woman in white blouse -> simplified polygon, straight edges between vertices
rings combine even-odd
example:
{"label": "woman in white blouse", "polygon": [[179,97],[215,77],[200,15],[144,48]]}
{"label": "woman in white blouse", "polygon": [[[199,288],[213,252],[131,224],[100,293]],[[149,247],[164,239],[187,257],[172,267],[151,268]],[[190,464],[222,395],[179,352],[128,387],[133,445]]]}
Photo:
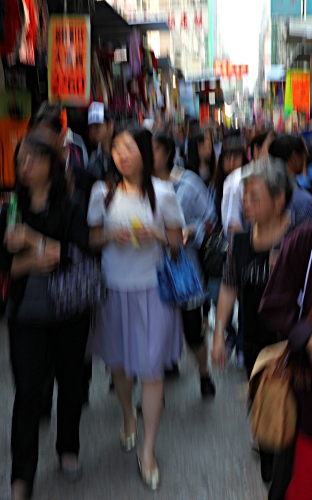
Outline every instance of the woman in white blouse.
{"label": "woman in white blouse", "polygon": [[144,440],[137,456],[141,479],[152,489],[157,489],[160,480],[159,471],[154,458],[155,439],[163,404],[163,371],[178,360],[182,346],[182,331],[180,311],[161,302],[159,297],[156,268],[162,262],[163,248],[169,244],[173,253],[178,252],[178,239],[182,239],[182,229],[184,218],[171,184],[151,177],[153,162],[151,135],[147,130],[138,129],[119,133],[113,141],[112,156],[117,170],[115,176],[108,183],[97,182],[92,189],[89,207],[88,220],[91,230],[91,239],[93,246],[102,247],[102,267],[107,285],[107,298],[99,313],[96,327],[90,337],[91,352],[101,356],[111,371],[114,383],[123,411],[123,424],[120,434],[120,443],[124,451],[129,451],[136,446],[136,415],[132,401],[133,376],[138,376],[142,382],[142,407],[144,426]]}

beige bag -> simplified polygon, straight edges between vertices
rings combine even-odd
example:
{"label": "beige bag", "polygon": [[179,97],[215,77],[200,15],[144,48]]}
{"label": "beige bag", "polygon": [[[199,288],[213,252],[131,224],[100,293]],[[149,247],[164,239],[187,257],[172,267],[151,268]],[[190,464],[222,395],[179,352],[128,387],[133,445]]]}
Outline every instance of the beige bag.
{"label": "beige bag", "polygon": [[252,431],[261,448],[273,451],[283,450],[289,447],[295,440],[297,425],[297,406],[295,397],[292,388],[292,370],[291,365],[288,360],[289,356],[287,342],[281,343],[266,347],[259,355],[250,379],[249,386],[250,395],[253,400],[251,411],[251,425]]}

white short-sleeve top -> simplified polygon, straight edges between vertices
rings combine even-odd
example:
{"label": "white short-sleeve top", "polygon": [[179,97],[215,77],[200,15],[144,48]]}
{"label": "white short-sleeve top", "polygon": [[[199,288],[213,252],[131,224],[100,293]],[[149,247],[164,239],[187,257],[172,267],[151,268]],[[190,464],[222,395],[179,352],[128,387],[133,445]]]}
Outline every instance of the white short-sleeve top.
{"label": "white short-sleeve top", "polygon": [[[137,216],[146,228],[156,227],[173,229],[184,226],[184,216],[175,194],[172,183],[158,179],[152,178],[156,201],[156,208],[154,214],[151,209],[148,196],[143,197],[135,193],[129,193],[118,188],[107,210],[105,204],[107,189],[105,183],[99,181],[94,184],[91,194],[88,211],[88,222],[91,227],[104,225],[104,230],[121,228],[131,230],[131,220],[133,216]],[[157,286],[157,276],[156,272],[157,266],[161,263],[163,254],[161,244],[155,240],[151,244],[141,245],[141,249],[135,249],[130,242],[125,246],[119,246],[115,241],[111,241],[102,249],[102,267],[108,288],[113,290],[130,291],[149,289]]]}

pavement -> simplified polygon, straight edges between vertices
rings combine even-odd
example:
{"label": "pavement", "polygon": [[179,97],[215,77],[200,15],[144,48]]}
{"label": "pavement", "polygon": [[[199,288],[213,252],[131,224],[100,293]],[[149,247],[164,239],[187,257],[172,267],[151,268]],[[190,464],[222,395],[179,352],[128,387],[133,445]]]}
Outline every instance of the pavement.
{"label": "pavement", "polygon": [[[233,359],[223,373],[212,369],[217,391],[215,398],[208,401],[201,400],[197,370],[190,353],[185,350],[180,363],[180,377],[165,383],[165,406],[157,440],[156,457],[161,473],[161,486],[159,492],[151,492],[142,484],[138,475],[135,452],[126,454],[121,451],[119,443],[119,429],[121,425],[121,411],[115,394],[109,391],[109,380],[102,362],[98,359],[93,361],[93,377],[90,394],[90,405],[84,409],[81,421],[81,457],[84,473],[80,482],[72,485],[65,482],[58,469],[55,447],[56,423],[55,395],[51,422],[40,427],[40,439],[39,462],[35,484],[33,500],[266,500],[267,491],[261,479],[259,457],[250,447],[246,405],[247,385],[245,372],[237,370]],[[10,500],[10,430],[14,391],[9,361],[6,323],[1,319],[0,325],[0,500]],[[142,420],[138,420],[139,441],[142,437]],[[135,400],[139,400],[139,388],[136,388]],[[207,335],[210,343],[212,335],[209,331]]]}

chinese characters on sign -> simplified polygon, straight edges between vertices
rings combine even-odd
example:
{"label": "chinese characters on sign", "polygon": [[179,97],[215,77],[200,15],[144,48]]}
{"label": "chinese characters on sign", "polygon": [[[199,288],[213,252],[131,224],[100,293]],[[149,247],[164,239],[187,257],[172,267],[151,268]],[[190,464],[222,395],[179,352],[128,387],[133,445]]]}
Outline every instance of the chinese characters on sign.
{"label": "chinese characters on sign", "polygon": [[90,97],[90,20],[89,16],[51,16],[49,28],[49,62],[48,69],[49,103],[54,103],[61,102],[67,105],[88,104]]}
{"label": "chinese characters on sign", "polygon": [[220,60],[216,59],[214,62],[214,75],[217,77],[221,77],[225,78],[234,76],[239,79],[243,77],[243,75],[249,74],[248,73],[248,65],[233,65],[229,60],[223,59],[225,60]]}

